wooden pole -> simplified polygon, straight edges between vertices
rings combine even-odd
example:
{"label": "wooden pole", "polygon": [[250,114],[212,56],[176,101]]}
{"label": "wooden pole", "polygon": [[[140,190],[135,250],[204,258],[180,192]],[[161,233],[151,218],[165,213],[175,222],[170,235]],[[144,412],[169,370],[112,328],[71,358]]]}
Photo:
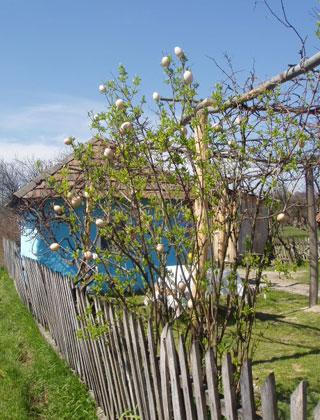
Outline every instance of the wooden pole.
{"label": "wooden pole", "polygon": [[195,132],[196,161],[195,164],[199,187],[199,193],[198,197],[195,201],[195,216],[197,224],[196,228],[197,230],[197,240],[198,256],[194,256],[198,258],[198,263],[196,269],[196,278],[194,283],[192,286],[192,293],[193,297],[196,297],[198,290],[197,283],[205,274],[205,266],[208,255],[208,228],[207,224],[208,202],[206,198],[205,185],[205,170],[204,166],[207,164],[208,156],[208,145],[204,138],[207,121],[207,111],[198,112],[198,117],[199,121],[196,127]]}
{"label": "wooden pole", "polygon": [[318,278],[319,274],[318,263],[318,243],[317,232],[316,211],[315,200],[314,183],[313,168],[310,164],[306,168],[306,186],[307,212],[309,235],[310,257],[309,255],[310,272],[309,305],[310,307],[316,305],[318,302]]}

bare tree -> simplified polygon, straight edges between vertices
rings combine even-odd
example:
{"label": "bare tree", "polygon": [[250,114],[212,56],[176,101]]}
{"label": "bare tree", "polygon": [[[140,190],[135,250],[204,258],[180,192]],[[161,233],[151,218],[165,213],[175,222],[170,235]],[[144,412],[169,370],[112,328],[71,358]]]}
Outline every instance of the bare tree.
{"label": "bare tree", "polygon": [[27,157],[23,159],[14,159],[10,161],[0,160],[0,206],[5,205],[10,199],[13,193],[19,189],[22,186],[29,182],[55,163],[57,161],[49,160],[43,160],[32,157]]}

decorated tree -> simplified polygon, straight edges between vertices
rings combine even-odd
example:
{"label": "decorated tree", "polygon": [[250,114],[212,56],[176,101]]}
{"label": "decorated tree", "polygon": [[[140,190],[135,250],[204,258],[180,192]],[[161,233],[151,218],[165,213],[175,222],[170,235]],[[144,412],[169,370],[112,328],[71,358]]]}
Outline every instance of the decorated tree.
{"label": "decorated tree", "polygon": [[[164,56],[161,61],[170,95],[164,96],[157,92],[152,95],[157,109],[153,116],[145,111],[147,100],[139,93],[140,79],[135,77],[131,84],[125,68],[120,65],[118,77],[99,86],[100,92],[105,95],[107,107],[97,114],[90,113],[92,127],[95,132],[94,140],[84,144],[69,136],[64,142],[72,148],[79,176],[76,182],[71,182],[70,167],[66,166],[47,182],[56,203],[49,207],[46,201],[28,211],[37,222],[38,232],[45,231],[50,240],[50,249],[77,268],[74,279],[76,285],[102,295],[119,307],[127,308],[152,321],[158,339],[163,326],[168,323],[188,338],[198,338],[202,348],[214,347],[216,363],[226,350],[232,352],[234,364],[240,366],[249,353],[257,299],[262,287],[264,267],[269,264],[272,252],[270,238],[273,227],[285,221],[287,203],[280,205],[275,193],[280,183],[300,177],[304,166],[314,164],[315,150],[320,145],[316,131],[318,123],[319,74],[311,69],[320,61],[310,59],[254,89],[256,77],[252,74],[241,89],[232,71],[228,76],[228,80],[217,84],[209,97],[201,100],[197,93],[198,87],[184,51],[176,46],[173,56]],[[67,227],[68,237],[63,240],[54,237],[56,223]],[[141,300],[134,297],[140,293],[146,307],[141,310]],[[176,268],[170,269],[173,260]]]}

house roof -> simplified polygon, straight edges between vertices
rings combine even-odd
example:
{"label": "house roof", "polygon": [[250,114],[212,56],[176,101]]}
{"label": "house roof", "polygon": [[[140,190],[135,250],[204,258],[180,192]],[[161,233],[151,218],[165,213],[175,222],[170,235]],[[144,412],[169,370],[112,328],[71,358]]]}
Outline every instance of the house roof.
{"label": "house roof", "polygon": [[[71,187],[75,191],[82,191],[84,187],[84,182],[80,162],[75,158],[74,154],[71,154],[57,164],[49,168],[14,193],[11,200],[8,205],[10,207],[16,207],[20,201],[43,199],[50,197],[56,197],[57,195],[53,188],[48,185],[48,181],[49,177],[54,176],[57,180],[63,177],[61,172],[64,168],[68,168],[67,179]],[[100,138],[94,138],[87,142],[92,144],[96,163],[103,162],[103,153],[108,141]],[[177,185],[174,185],[162,180],[161,185],[164,194],[168,197],[176,197],[181,196],[181,190],[179,194]],[[145,174],[148,179],[148,184],[145,193],[146,197],[156,194],[158,187],[155,183],[153,177],[149,172]]]}
{"label": "house roof", "polygon": [[[42,200],[50,197],[54,198],[58,197],[56,191],[48,185],[48,179],[52,176],[58,180],[66,176],[61,173],[64,168],[68,168],[67,176],[67,180],[73,191],[82,192],[84,187],[83,171],[79,162],[72,153],[57,164],[47,169],[13,194],[8,206],[11,207],[17,207],[20,202],[32,200]],[[167,174],[160,170],[161,178],[161,192],[165,198],[181,198],[186,197],[186,191],[182,191],[180,186],[171,182],[167,178]],[[95,137],[87,142],[92,144],[96,163],[104,163],[103,153],[107,144],[111,144],[107,140]],[[159,186],[154,175],[147,171],[145,175],[148,181],[144,196],[149,197],[154,196],[159,194]],[[241,191],[247,196],[255,197],[255,194],[247,191]],[[125,186],[118,186],[119,191],[125,192]]]}

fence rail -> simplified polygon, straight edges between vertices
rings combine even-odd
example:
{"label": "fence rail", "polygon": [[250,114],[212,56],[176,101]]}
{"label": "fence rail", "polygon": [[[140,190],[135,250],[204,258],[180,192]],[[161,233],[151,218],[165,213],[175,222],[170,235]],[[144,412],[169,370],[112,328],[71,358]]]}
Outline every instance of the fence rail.
{"label": "fence rail", "polygon": [[[96,400],[108,419],[129,418],[129,414],[135,413],[143,419],[200,419],[220,419],[224,417],[230,420],[243,419],[247,420],[261,418],[268,420],[276,420],[278,416],[275,377],[270,373],[260,390],[261,409],[256,412],[251,362],[247,361],[243,366],[240,379],[240,390],[241,400],[237,401],[233,378],[233,368],[230,355],[225,356],[221,369],[222,389],[218,387],[218,375],[214,360],[212,348],[207,351],[202,361],[198,344],[195,340],[188,355],[182,337],[176,342],[172,329],[167,326],[162,331],[160,343],[155,343],[151,323],[145,328],[141,320],[125,310],[119,315],[112,306],[94,297],[89,303],[89,297],[78,288],[74,288],[71,281],[30,259],[22,259],[16,246],[13,242],[4,239],[4,250],[6,266],[10,275],[14,280],[17,291],[21,299],[39,323],[50,332],[59,350],[72,369],[76,372],[94,393]],[[303,420],[307,418],[307,384],[303,380],[291,396],[290,408],[291,420]],[[96,337],[90,330],[90,325],[107,326],[107,332]],[[320,420],[320,402],[313,412],[313,419]]]}

